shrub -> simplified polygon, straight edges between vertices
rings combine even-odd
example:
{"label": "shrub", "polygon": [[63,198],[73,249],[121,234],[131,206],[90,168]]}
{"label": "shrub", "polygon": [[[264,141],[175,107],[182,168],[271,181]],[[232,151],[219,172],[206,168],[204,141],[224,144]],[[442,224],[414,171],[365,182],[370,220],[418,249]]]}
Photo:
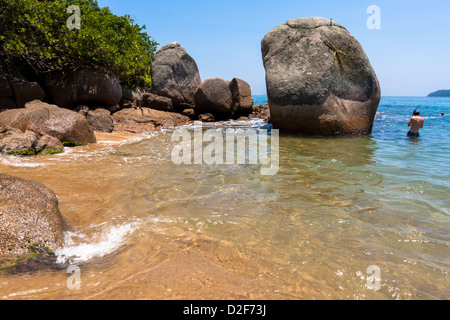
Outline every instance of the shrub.
{"label": "shrub", "polygon": [[[11,73],[26,68],[31,69],[38,75],[55,71],[72,72],[82,67],[88,67],[96,70],[111,71],[115,73],[122,85],[132,88],[138,86],[144,87],[151,85],[150,65],[158,44],[145,32],[145,26],[139,27],[129,15],[119,17],[115,15],[106,7],[100,8],[96,0],[1,0],[0,5],[0,64],[3,70]],[[67,22],[71,15],[66,9],[71,5],[78,5],[81,10],[81,29],[68,29]]]}

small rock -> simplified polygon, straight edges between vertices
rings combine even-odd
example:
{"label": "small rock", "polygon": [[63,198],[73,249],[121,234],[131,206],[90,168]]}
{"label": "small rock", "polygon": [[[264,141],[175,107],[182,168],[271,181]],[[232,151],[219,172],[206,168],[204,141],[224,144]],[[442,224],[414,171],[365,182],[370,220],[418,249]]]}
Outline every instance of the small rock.
{"label": "small rock", "polygon": [[198,121],[205,122],[215,122],[215,119],[213,115],[209,113],[204,113],[206,114],[200,114],[198,118]]}
{"label": "small rock", "polygon": [[193,120],[195,120],[195,109],[191,108],[188,108],[183,110],[182,114],[188,117]]}
{"label": "small rock", "polygon": [[149,108],[162,111],[173,112],[174,110],[172,104],[172,100],[169,98],[163,96],[159,96],[155,94],[149,93],[144,93],[143,96],[142,103],[142,107]]}

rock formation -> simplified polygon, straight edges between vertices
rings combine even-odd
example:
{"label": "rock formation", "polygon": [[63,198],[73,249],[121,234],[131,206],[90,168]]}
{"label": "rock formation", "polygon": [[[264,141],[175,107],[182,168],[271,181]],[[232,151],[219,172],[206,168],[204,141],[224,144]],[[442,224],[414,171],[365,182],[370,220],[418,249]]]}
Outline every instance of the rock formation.
{"label": "rock formation", "polygon": [[25,132],[29,130],[40,136],[49,135],[54,137],[63,143],[85,144],[96,143],[96,139],[92,129],[85,117],[71,110],[65,109],[36,100],[25,105],[25,108],[8,110],[0,113],[0,126],[9,126]]}
{"label": "rock formation", "polygon": [[113,114],[116,131],[126,131],[138,133],[154,131],[161,127],[168,127],[181,125],[191,122],[189,117],[177,113],[169,112],[146,108],[125,108]]}
{"label": "rock formation", "polygon": [[46,248],[53,250],[63,245],[63,220],[58,207],[58,200],[54,192],[39,182],[25,180],[17,177],[13,177],[5,174],[0,174],[0,256],[10,256],[30,253],[31,249]]}
{"label": "rock formation", "polygon": [[375,73],[363,49],[357,40],[341,25],[323,18],[301,18],[288,21],[270,31],[262,41],[262,54],[266,75],[266,84],[271,116],[274,127],[284,132],[327,135],[346,134],[363,134],[371,132],[380,97],[380,87]]}
{"label": "rock formation", "polygon": [[195,109],[198,114],[207,113],[211,113],[216,120],[226,120],[230,118],[232,114],[231,105],[232,107],[232,94],[226,81],[220,78],[216,77],[207,79],[202,82],[195,95]]}
{"label": "rock formation", "polygon": [[253,110],[252,105],[253,107],[253,100],[250,85],[242,79],[235,78],[229,83],[229,87],[232,94],[232,115],[234,119],[236,119],[242,116],[248,116]]}
{"label": "rock formation", "polygon": [[87,69],[81,69],[70,75],[63,75],[53,74],[47,77],[46,84],[46,91],[51,102],[60,107],[69,108],[74,108],[81,104],[94,103],[98,105],[109,106],[117,105],[122,100],[122,88],[116,76],[110,73],[100,72]]}
{"label": "rock formation", "polygon": [[160,48],[156,53],[153,59],[151,67],[152,85],[152,93],[160,96],[169,97],[172,101],[172,105],[177,109],[182,109],[194,106],[194,96],[201,83],[199,71],[195,61],[178,42],[172,42]]}

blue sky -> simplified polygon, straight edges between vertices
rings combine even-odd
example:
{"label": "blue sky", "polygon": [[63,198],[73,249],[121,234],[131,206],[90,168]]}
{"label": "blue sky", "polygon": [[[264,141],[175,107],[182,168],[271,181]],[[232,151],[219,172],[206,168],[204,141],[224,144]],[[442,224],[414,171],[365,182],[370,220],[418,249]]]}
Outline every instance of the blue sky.
{"label": "blue sky", "polygon": [[[433,91],[450,88],[450,0],[351,0],[347,1],[323,0],[166,0],[98,0],[100,7],[107,6],[117,15],[129,14],[140,25],[146,25],[148,34],[162,46],[173,41],[178,41],[197,62],[202,80],[211,77],[220,77],[228,80],[237,77],[247,81],[251,86],[253,94],[265,94],[265,73],[262,62],[260,44],[262,39],[268,31],[290,19],[302,17],[319,16],[330,18],[346,27],[349,31],[363,46],[378,76],[384,96],[424,96]],[[381,10],[381,30],[369,30],[366,22],[370,16],[366,9],[371,5],[377,5]]]}

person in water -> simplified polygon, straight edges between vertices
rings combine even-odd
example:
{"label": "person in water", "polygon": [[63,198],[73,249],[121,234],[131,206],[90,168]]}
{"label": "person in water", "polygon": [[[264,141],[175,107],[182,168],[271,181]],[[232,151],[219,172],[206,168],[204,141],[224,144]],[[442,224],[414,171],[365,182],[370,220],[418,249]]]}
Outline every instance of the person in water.
{"label": "person in water", "polygon": [[423,128],[424,122],[424,118],[420,117],[420,112],[416,110],[415,110],[408,124],[408,127],[412,127],[411,128],[407,135],[410,137],[420,137],[419,130]]}
{"label": "person in water", "polygon": [[441,116],[444,116],[446,114],[443,112],[442,111]]}

